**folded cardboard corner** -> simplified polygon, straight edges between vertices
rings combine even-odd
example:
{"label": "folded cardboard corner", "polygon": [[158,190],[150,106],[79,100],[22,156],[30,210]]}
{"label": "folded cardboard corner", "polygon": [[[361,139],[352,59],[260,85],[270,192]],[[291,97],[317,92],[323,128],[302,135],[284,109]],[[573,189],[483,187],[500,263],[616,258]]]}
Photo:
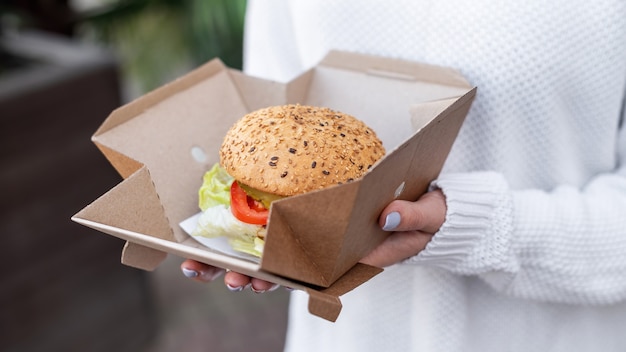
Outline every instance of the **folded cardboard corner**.
{"label": "folded cardboard corner", "polygon": [[[415,200],[426,191],[429,184],[439,173],[470,107],[476,91],[455,70],[401,60],[333,51],[318,65],[285,84],[248,76],[239,71],[226,68],[219,60],[213,60],[190,73],[114,111],[94,134],[93,141],[125,180],[77,213],[72,220],[127,241],[122,257],[122,263],[147,270],[155,269],[168,253],[236,271],[309,292],[311,313],[332,321],[338,318],[341,307],[339,297],[372,278],[383,270],[357,263],[388,235],[378,227],[378,215],[392,199]],[[197,193],[204,173],[217,159],[223,136],[233,123],[247,112],[263,107],[287,103],[325,106],[356,116],[367,123],[381,138],[388,152],[364,177],[353,182],[277,201],[271,207],[264,252],[260,264],[230,256],[205,247],[184,232],[178,224],[198,212]]]}

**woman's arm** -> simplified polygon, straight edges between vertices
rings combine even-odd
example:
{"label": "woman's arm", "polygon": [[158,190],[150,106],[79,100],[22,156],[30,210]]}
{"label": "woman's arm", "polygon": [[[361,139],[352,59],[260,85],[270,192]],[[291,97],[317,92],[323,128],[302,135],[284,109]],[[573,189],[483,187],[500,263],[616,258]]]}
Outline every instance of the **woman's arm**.
{"label": "woman's arm", "polygon": [[423,252],[405,262],[443,268],[462,275],[478,275],[497,290],[514,296],[539,300],[576,304],[609,304],[626,298],[626,134],[622,127],[618,139],[616,169],[612,172],[597,175],[580,189],[563,184],[548,192],[537,190],[510,190],[503,177],[496,173],[479,173],[444,175],[432,185],[443,190],[447,200],[446,221]]}

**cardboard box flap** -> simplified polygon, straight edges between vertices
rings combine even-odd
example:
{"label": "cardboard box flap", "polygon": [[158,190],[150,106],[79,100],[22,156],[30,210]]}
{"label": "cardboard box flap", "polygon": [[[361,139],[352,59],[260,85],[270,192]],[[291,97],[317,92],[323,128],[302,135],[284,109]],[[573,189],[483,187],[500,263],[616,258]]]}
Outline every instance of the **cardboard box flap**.
{"label": "cardboard box flap", "polygon": [[92,138],[92,140],[97,147],[106,158],[109,162],[116,170],[120,175],[124,179],[128,177],[136,172],[145,165],[117,151],[98,143],[97,138]]}
{"label": "cardboard box flap", "polygon": [[[198,211],[197,191],[201,183],[202,174],[217,160],[219,147],[228,128],[247,111],[246,105],[225,66],[213,64],[213,61],[185,77],[177,80],[131,103],[129,107],[116,110],[92,139],[118,168],[121,174],[125,176],[129,173],[125,167],[129,160],[136,160],[147,167],[176,240],[181,241],[189,237],[177,225],[183,220]],[[119,117],[134,114],[133,118]]]}
{"label": "cardboard box flap", "polygon": [[[420,127],[414,138],[407,141],[382,160],[376,168],[366,175],[363,182],[371,187],[376,187],[387,197],[382,203],[383,207],[393,199],[415,200],[427,191],[429,184],[438,176],[458,134],[476,93],[475,87],[459,98],[421,104],[413,109],[413,121],[419,121],[430,120],[427,124]],[[385,173],[388,169],[396,170],[393,174]],[[368,203],[374,199],[365,198],[363,202]],[[363,197],[371,197],[366,192]],[[441,110],[444,105],[445,109]]]}
{"label": "cardboard box flap", "polygon": [[114,110],[107,118],[94,134],[95,137],[130,120],[141,114],[148,109],[158,104],[169,97],[187,89],[196,84],[211,77],[212,75],[223,72],[228,68],[219,60],[212,60],[192,71],[193,74],[184,76],[166,84],[144,95],[137,99]]}
{"label": "cardboard box flap", "polygon": [[150,247],[141,245],[127,241],[122,251],[121,262],[125,265],[148,271],[154,271],[166,258],[168,253],[157,250]]}
{"label": "cardboard box flap", "polygon": [[418,131],[429,123],[430,123],[433,117],[437,116],[450,107],[459,97],[452,97],[454,98],[449,98],[426,102],[420,104],[412,105],[409,110],[411,117],[411,125],[414,131]]}
{"label": "cardboard box flap", "polygon": [[355,70],[365,72],[373,76],[377,75],[399,80],[414,81],[419,81],[436,85],[458,87],[464,89],[469,86],[468,81],[456,70],[446,67],[399,59],[387,58],[376,56],[366,55],[350,52],[333,50],[328,53],[317,66],[320,67],[326,66],[339,68],[343,70]]}
{"label": "cardboard box flap", "polygon": [[276,202],[272,205],[263,257],[261,263],[263,269],[283,276],[308,282],[321,286],[327,287],[357,262],[361,257],[356,258],[349,264],[338,262],[344,243],[342,236],[348,226],[347,221],[357,195],[359,185],[356,183],[346,184],[342,187],[333,187],[331,192],[318,191],[299,196],[287,198]]}
{"label": "cardboard box flap", "polygon": [[270,106],[283,104],[287,99],[287,85],[280,83],[266,80],[251,76],[246,75],[240,71],[232,69],[229,72],[233,81],[237,88],[239,93],[245,104],[249,112]]}
{"label": "cardboard box flap", "polygon": [[388,151],[394,148],[412,136],[415,130],[411,126],[410,106],[451,98],[457,98],[468,92],[473,87],[455,71],[451,69],[394,59],[386,59],[378,57],[335,51],[330,53],[320,64],[307,73],[312,77],[301,83],[298,78],[291,84],[299,86],[308,83],[305,95],[298,100],[290,102],[318,106],[326,106],[355,116],[367,123],[377,134]]}
{"label": "cardboard box flap", "polygon": [[341,277],[330,287],[325,289],[317,290],[309,288],[305,289],[309,295],[308,309],[310,313],[334,322],[337,318],[341,310],[342,306],[341,302],[338,297],[342,296],[380,273],[382,269],[364,264],[358,263],[345,274]]}
{"label": "cardboard box flap", "polygon": [[412,109],[416,119],[429,122],[413,136],[388,154],[361,179],[351,183],[340,185],[275,202],[272,207],[261,268],[289,278],[302,280],[327,288],[388,236],[378,225],[378,217],[386,205],[394,199],[415,200],[427,190],[429,183],[437,177],[457,135],[475,94],[475,88],[459,98],[434,102],[422,109],[418,107]]}
{"label": "cardboard box flap", "polygon": [[168,221],[147,168],[144,167],[117,185],[76,214],[75,218],[87,219],[91,221],[130,231],[148,234],[157,238],[168,240],[174,240],[173,231]]}

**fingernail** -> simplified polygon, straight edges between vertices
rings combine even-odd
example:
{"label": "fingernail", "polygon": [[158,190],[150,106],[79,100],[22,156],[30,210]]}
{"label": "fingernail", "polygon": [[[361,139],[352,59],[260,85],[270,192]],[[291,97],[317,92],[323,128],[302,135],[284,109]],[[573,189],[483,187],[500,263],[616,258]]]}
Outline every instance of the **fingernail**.
{"label": "fingernail", "polygon": [[199,272],[195,270],[184,268],[182,268],[182,271],[184,275],[188,278],[195,278],[199,276]]}
{"label": "fingernail", "polygon": [[228,284],[226,284],[227,288],[232,292],[240,292],[252,286],[251,285],[249,282],[247,285],[243,286],[232,286]]}
{"label": "fingernail", "polygon": [[232,286],[228,284],[226,284],[226,288],[227,287],[229,291],[234,292],[239,292],[243,290],[245,288],[242,286]]}
{"label": "fingernail", "polygon": [[398,227],[401,221],[401,217],[399,212],[391,212],[386,216],[385,223],[383,227],[383,230],[387,231],[391,231]]}
{"label": "fingernail", "polygon": [[259,294],[264,293],[267,291],[265,290],[258,290],[253,287],[255,286],[252,286],[251,289],[254,293]]}
{"label": "fingernail", "polygon": [[265,290],[258,290],[254,288],[254,286],[251,287],[252,291],[256,293],[262,293],[275,291],[280,285],[276,284],[273,284],[269,289]]}
{"label": "fingernail", "polygon": [[271,292],[274,291],[280,287],[280,285],[276,284],[275,284],[267,291]]}

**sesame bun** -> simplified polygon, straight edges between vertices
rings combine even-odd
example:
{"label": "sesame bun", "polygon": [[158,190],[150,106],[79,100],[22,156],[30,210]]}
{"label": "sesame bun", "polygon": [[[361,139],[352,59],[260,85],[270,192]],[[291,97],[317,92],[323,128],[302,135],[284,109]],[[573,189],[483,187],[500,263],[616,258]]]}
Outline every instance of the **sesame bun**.
{"label": "sesame bun", "polygon": [[220,151],[220,163],[227,172],[241,183],[258,190],[283,196],[291,196],[358,179],[365,174],[370,167],[385,154],[384,148],[373,130],[352,116],[326,108],[300,105],[286,105],[269,107],[252,112],[244,116],[232,126],[226,135]]}

